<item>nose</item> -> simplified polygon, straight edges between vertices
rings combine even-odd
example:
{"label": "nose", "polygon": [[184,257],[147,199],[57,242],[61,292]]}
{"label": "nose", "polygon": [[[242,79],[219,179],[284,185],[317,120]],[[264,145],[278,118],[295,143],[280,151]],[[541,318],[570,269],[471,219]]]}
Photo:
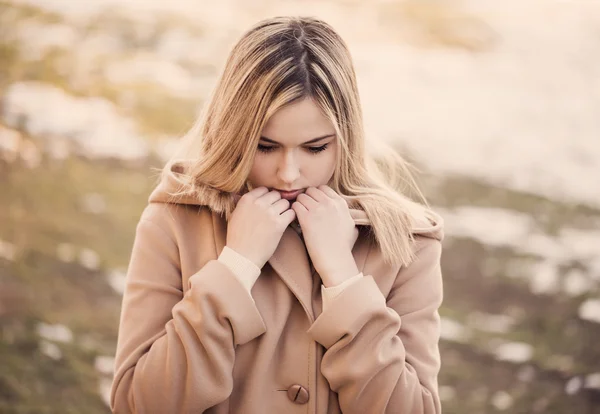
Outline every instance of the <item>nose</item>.
{"label": "nose", "polygon": [[294,154],[292,151],[285,152],[278,168],[278,172],[277,173],[278,179],[287,184],[293,184],[300,176],[300,171],[298,163]]}

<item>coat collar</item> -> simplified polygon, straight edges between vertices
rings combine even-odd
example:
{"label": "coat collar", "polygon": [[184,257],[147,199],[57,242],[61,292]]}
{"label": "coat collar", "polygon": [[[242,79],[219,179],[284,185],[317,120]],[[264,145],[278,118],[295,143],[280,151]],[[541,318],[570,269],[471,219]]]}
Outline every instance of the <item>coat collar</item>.
{"label": "coat collar", "polygon": [[[320,301],[314,302],[313,292],[320,296],[320,289],[315,290],[313,275],[308,254],[301,236],[289,226],[284,232],[277,248],[265,266],[270,266],[296,297],[312,323],[321,312],[322,306]],[[222,251],[226,242],[227,223],[222,216],[213,213],[213,225],[215,229],[216,245],[218,254]],[[353,249],[353,254],[359,269],[364,265],[368,251],[368,238],[358,238]]]}
{"label": "coat collar", "polygon": [[[212,211],[218,255],[222,250],[226,242],[227,220],[235,207],[236,199],[233,194],[225,192],[209,186],[193,187],[190,182],[189,178],[185,173],[189,161],[174,161],[167,165],[163,173],[162,179],[150,196],[149,202],[154,203],[185,204],[190,205],[206,206]],[[313,309],[313,276],[311,271],[310,260],[302,238],[293,228],[288,227],[283,234],[278,246],[268,263],[299,300],[309,317],[313,320],[320,313],[320,309]],[[416,220],[412,233],[426,235],[441,239],[443,220],[432,212],[432,217],[428,219]],[[353,248],[353,254],[359,268],[363,268],[373,237],[359,237]],[[359,230],[364,235],[370,234],[370,221],[366,213],[362,210],[350,208],[350,214]],[[321,294],[318,288],[316,294]]]}

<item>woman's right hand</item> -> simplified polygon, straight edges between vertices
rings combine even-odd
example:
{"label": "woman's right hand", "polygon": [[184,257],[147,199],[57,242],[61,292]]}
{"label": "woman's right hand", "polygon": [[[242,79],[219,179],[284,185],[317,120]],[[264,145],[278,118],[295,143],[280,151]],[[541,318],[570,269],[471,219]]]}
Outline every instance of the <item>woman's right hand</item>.
{"label": "woman's right hand", "polygon": [[296,217],[294,210],[290,209],[290,204],[288,200],[282,198],[278,191],[270,191],[265,187],[258,187],[243,195],[239,200],[228,222],[226,245],[253,262],[257,267],[262,268],[275,251],[286,228]]}

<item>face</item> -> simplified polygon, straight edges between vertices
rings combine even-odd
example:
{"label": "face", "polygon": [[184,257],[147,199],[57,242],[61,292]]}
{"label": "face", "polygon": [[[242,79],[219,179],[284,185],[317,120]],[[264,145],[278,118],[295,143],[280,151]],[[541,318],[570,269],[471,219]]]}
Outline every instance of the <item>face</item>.
{"label": "face", "polygon": [[263,129],[255,159],[248,180],[253,187],[265,186],[270,190],[278,190],[284,199],[293,200],[308,188],[330,183],[334,173],[338,143],[332,123],[326,118],[312,99],[307,98],[283,107],[270,118]]}

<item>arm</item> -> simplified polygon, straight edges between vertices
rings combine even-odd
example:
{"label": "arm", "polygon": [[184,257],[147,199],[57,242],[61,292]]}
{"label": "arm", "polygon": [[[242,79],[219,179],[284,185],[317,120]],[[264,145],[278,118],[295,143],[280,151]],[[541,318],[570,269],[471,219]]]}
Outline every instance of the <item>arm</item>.
{"label": "arm", "polygon": [[439,347],[440,324],[438,309],[442,301],[442,283],[440,266],[441,242],[431,239],[424,239],[414,263],[400,271],[386,300],[371,276],[366,276],[347,286],[323,312],[308,331],[312,337],[326,348],[321,367],[323,375],[327,378],[333,391],[337,392],[342,411],[346,414],[367,412],[374,413],[439,414],[441,410],[437,387],[437,377],[440,367]]}
{"label": "arm", "polygon": [[349,286],[363,278],[362,271],[360,273],[346,280],[338,285],[327,287],[321,284],[322,302],[323,306],[323,310],[327,309],[334,299],[338,296]]}
{"label": "arm", "polygon": [[235,346],[247,342],[265,332],[265,326],[251,296],[227,266],[216,260],[211,260],[189,279],[189,290],[183,295],[178,248],[168,233],[152,221],[142,218],[138,226],[127,277],[120,322],[114,377],[111,393],[111,407],[114,413],[148,412],[173,413],[201,412],[227,399],[233,388],[232,374]]}

